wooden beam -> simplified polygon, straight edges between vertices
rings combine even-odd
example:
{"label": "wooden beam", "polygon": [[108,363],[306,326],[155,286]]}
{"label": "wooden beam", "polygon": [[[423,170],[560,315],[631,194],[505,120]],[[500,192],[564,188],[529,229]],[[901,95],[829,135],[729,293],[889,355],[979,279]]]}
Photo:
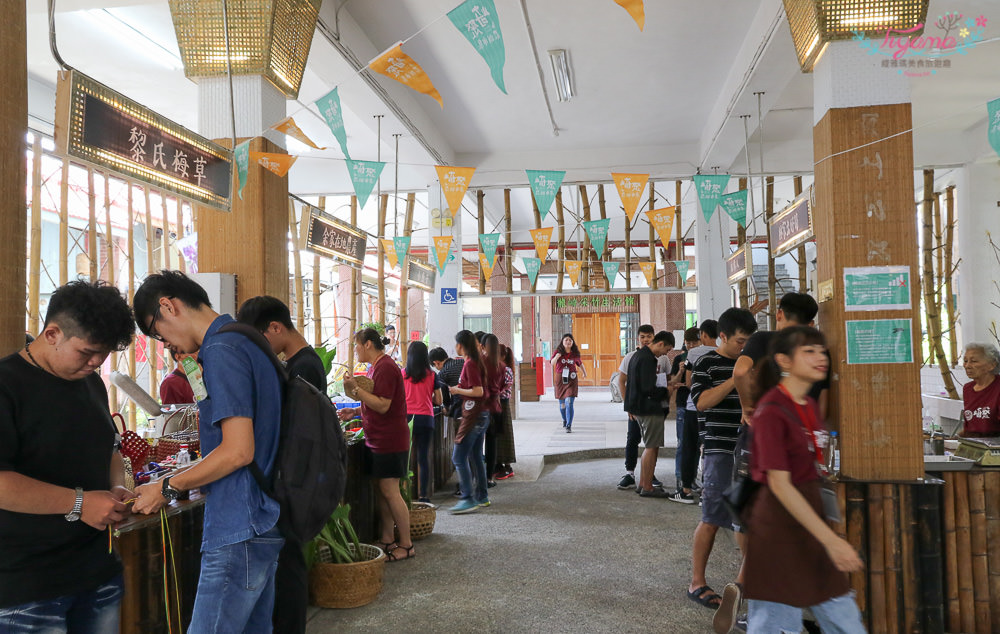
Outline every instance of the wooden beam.
{"label": "wooden beam", "polygon": [[557,292],[561,293],[563,289],[565,246],[565,237],[564,212],[561,186],[556,194],[556,218],[558,225],[557,266]]}
{"label": "wooden beam", "polygon": [[[151,212],[150,190],[148,186],[143,186],[145,206],[145,231],[147,263],[147,275],[156,271],[154,259],[154,247],[153,236],[154,230]],[[146,357],[149,370],[149,394],[158,394],[159,381],[158,380],[157,341],[150,337],[146,337]],[[88,178],[92,184],[92,170],[88,169]],[[91,196],[91,206],[93,200]]]}
{"label": "wooden beam", "polygon": [[[798,277],[799,283],[799,292],[803,293],[807,292],[807,263],[806,248],[804,244],[797,248]],[[793,193],[796,198],[803,192],[802,177],[796,175],[793,179]]]}
{"label": "wooden beam", "polygon": [[[654,274],[652,280],[652,290],[658,290],[658,278],[655,267],[656,260],[655,247],[655,230],[652,222],[648,222],[648,233],[649,255],[650,261],[654,263]],[[655,207],[655,184],[651,181],[648,182],[649,188],[648,209],[652,211]]]}
{"label": "wooden beam", "polygon": [[[676,241],[674,253],[676,260],[685,260],[683,236],[682,223],[682,180],[675,180],[675,222]],[[686,284],[686,280],[680,278],[680,271],[678,271],[678,286],[682,289]]]}
{"label": "wooden beam", "polygon": [[505,239],[506,261],[505,275],[506,277],[506,289],[507,293],[513,293],[513,272],[514,254],[512,248],[512,221],[510,195],[511,193],[511,188],[504,188],[504,195],[505,217]]}
{"label": "wooden beam", "polygon": [[[29,268],[29,295],[28,299],[29,311],[29,328],[33,336],[39,336],[41,319],[39,312],[40,296],[41,249],[42,219],[41,194],[42,190],[41,175],[41,165],[42,149],[40,136],[35,133],[32,148],[32,191],[31,214],[30,253]],[[91,213],[93,216],[93,202],[91,202]]]}
{"label": "wooden beam", "polygon": [[925,169],[923,173],[924,179],[924,196],[921,210],[922,232],[921,236],[923,264],[922,282],[928,338],[932,355],[938,366],[947,392],[950,398],[959,399],[943,348],[940,315],[936,298],[934,272],[934,238],[933,234],[934,170]]}
{"label": "wooden beam", "polygon": [[[405,366],[407,356],[408,326],[408,297],[409,287],[406,283],[405,268],[401,262],[400,288],[399,331],[396,336],[400,346],[401,360]],[[403,236],[411,236],[415,203],[415,193],[411,192],[407,196],[404,225],[403,230]]]}
{"label": "wooden beam", "polygon": [[99,279],[98,254],[98,241],[96,211],[96,194],[94,180],[94,172],[93,168],[88,168],[88,246],[89,268],[89,278],[91,282],[95,282]]}
{"label": "wooden beam", "polygon": [[[776,286],[776,279],[774,249],[771,238],[771,232],[767,230],[768,258],[768,313],[769,327],[772,331],[776,329],[776,311],[777,307]],[[774,214],[774,177],[769,175],[766,179],[764,207],[765,215],[765,227],[769,227],[769,223]],[[752,258],[748,258],[748,263],[752,275]]]}
{"label": "wooden beam", "polygon": [[[603,184],[598,184],[598,208],[602,220],[607,218],[606,202]],[[589,260],[589,253],[588,255],[588,291],[591,289],[593,280],[590,276],[592,264]],[[605,257],[604,253],[597,257],[596,250],[590,250],[599,261],[603,261]],[[603,264],[601,274],[598,279],[602,280],[602,283],[606,282],[603,275]],[[611,246],[606,239],[605,248],[607,249]],[[604,284],[604,289],[609,290],[609,284]]]}
{"label": "wooden beam", "polygon": [[[178,197],[176,208],[176,241],[179,243],[184,237],[184,229],[183,206],[182,202]],[[183,272],[186,272],[186,262],[179,248],[177,251],[177,269]]]}

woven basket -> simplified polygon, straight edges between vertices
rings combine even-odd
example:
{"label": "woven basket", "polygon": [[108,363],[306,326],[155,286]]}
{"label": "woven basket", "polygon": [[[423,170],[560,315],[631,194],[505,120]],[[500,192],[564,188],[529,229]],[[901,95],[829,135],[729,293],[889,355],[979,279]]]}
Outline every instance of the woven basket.
{"label": "woven basket", "polygon": [[[363,606],[375,600],[382,588],[384,567],[386,559],[384,552],[377,547],[366,544],[360,544],[361,552],[369,558],[365,561],[347,564],[335,563],[324,563],[323,559],[330,559],[329,549],[322,546],[318,549],[319,559],[309,572],[310,604],[324,608],[351,608]],[[354,546],[349,544],[348,548],[353,552]]]}
{"label": "woven basket", "polygon": [[188,432],[182,432],[177,434],[162,437],[158,440],[153,452],[152,461],[160,462],[169,456],[174,455],[180,450],[182,444],[188,445],[188,450],[200,453],[200,441],[197,432],[192,433]]}
{"label": "woven basket", "polygon": [[410,511],[410,535],[412,540],[417,540],[422,539],[430,535],[433,531],[436,520],[436,506],[432,504],[423,502],[413,502]]}
{"label": "woven basket", "polygon": [[[362,376],[355,376],[354,378],[357,387],[370,393],[374,390],[374,381],[368,377]],[[345,390],[345,394],[349,397],[358,400],[356,390],[349,393]]]}

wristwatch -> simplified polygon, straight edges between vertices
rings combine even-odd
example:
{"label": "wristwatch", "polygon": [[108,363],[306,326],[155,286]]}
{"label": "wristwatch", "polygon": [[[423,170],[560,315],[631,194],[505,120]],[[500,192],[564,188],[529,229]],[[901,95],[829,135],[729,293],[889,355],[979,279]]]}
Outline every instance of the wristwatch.
{"label": "wristwatch", "polygon": [[181,496],[181,491],[169,485],[170,477],[165,477],[162,482],[161,492],[164,498],[170,501],[176,500]]}
{"label": "wristwatch", "polygon": [[78,487],[75,490],[76,496],[74,505],[72,510],[64,516],[65,520],[71,522],[80,520],[82,512],[83,500],[83,489]]}

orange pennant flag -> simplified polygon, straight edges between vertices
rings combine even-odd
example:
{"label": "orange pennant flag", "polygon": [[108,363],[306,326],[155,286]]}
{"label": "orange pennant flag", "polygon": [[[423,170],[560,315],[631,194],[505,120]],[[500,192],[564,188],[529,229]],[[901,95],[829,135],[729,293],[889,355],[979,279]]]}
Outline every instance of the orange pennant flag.
{"label": "orange pennant flag", "polygon": [[475,167],[459,167],[435,166],[441,187],[453,219],[461,208],[461,204],[475,170]]}
{"label": "orange pennant flag", "polygon": [[287,117],[287,118],[270,127],[296,139],[299,141],[316,149],[323,150],[327,148],[317,146],[298,126],[295,122],[293,117]]}
{"label": "orange pennant flag", "polygon": [[395,45],[381,54],[368,64],[371,69],[435,99],[443,109],[443,100],[428,76],[418,63],[401,50],[402,41]]}
{"label": "orange pennant flag", "polygon": [[675,206],[668,207],[647,211],[646,214],[660,237],[661,244],[664,248],[668,247],[671,237],[675,216]]}
{"label": "orange pennant flag", "polygon": [[494,267],[496,263],[495,261],[493,266],[490,266],[489,260],[484,253],[480,252],[479,255],[480,264],[483,271],[484,277],[487,281],[491,279]]}
{"label": "orange pennant flag", "polygon": [[645,19],[644,10],[644,0],[615,0],[615,2],[627,10],[633,18],[640,29],[643,32]]}
{"label": "orange pennant flag", "polygon": [[638,263],[647,281],[649,287],[653,287],[653,280],[655,276],[656,268],[656,263],[652,261],[642,261]]}
{"label": "orange pennant flag", "polygon": [[642,198],[642,194],[645,188],[649,178],[648,174],[611,173],[618,192],[623,204],[625,212],[630,222],[632,222]]}
{"label": "orange pennant flag", "polygon": [[391,268],[396,268],[398,264],[398,259],[395,248],[394,241],[391,239],[381,239],[380,241],[383,248],[383,253],[387,255],[389,263]]}
{"label": "orange pennant flag", "polygon": [[550,227],[535,229],[530,230],[539,259],[544,263],[549,249],[553,228]]}
{"label": "orange pennant flag", "polygon": [[578,260],[566,260],[564,263],[566,271],[573,285],[579,287],[579,278],[582,267],[582,261]]}
{"label": "orange pennant flag", "polygon": [[280,177],[284,177],[295,162],[298,157],[285,154],[259,152],[249,151],[250,161],[259,165],[271,171]]}
{"label": "orange pennant flag", "polygon": [[450,252],[450,248],[453,238],[452,236],[448,235],[444,236],[433,236],[434,247],[439,270],[443,271],[448,259]]}

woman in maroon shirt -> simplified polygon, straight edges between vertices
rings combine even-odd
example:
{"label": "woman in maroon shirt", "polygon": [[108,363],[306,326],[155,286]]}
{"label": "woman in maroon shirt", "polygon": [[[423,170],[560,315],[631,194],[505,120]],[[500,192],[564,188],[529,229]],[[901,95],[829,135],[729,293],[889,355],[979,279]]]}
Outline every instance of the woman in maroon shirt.
{"label": "woman in maroon shirt", "polygon": [[571,432],[574,413],[574,402],[579,390],[578,386],[577,369],[578,365],[585,378],[586,374],[579,351],[572,334],[567,333],[562,337],[560,345],[551,359],[554,375],[553,379],[555,396],[559,401],[563,425],[567,434]]}
{"label": "woman in maroon shirt", "polygon": [[963,366],[970,381],[963,386],[963,437],[993,437],[1000,436],[1000,383],[997,379],[997,375],[1000,371],[1000,351],[991,344],[970,343],[966,346],[963,359]]}
{"label": "woman in maroon shirt", "polygon": [[817,436],[823,434],[816,402],[807,395],[813,384],[825,377],[829,366],[823,334],[807,326],[792,326],[775,333],[770,346],[770,354],[758,372],[759,401],[752,420],[751,478],[762,485],[744,516],[747,539],[744,567],[745,595],[748,600],[748,633],[801,630],[802,608],[810,607],[823,631],[864,632],[859,610],[851,595],[846,573],[861,569],[861,560],[851,545],[832,531],[823,518],[820,465],[825,463]]}
{"label": "woman in maroon shirt", "polygon": [[489,395],[487,406],[490,413],[490,421],[485,436],[485,465],[488,478],[488,487],[496,486],[494,475],[496,471],[497,443],[497,432],[502,423],[502,409],[500,401],[500,394],[504,389],[506,367],[502,361],[499,340],[495,335],[490,333],[483,336],[481,342],[481,350],[487,370],[487,377],[486,382]]}
{"label": "woman in maroon shirt", "polygon": [[488,394],[486,379],[487,373],[475,335],[470,330],[462,330],[455,336],[457,357],[466,357],[458,385],[450,387],[450,393],[463,397],[459,427],[456,433],[452,459],[459,477],[461,501],[449,510],[452,514],[470,513],[489,505],[487,493],[487,477],[483,449],[485,432],[489,423]]}

